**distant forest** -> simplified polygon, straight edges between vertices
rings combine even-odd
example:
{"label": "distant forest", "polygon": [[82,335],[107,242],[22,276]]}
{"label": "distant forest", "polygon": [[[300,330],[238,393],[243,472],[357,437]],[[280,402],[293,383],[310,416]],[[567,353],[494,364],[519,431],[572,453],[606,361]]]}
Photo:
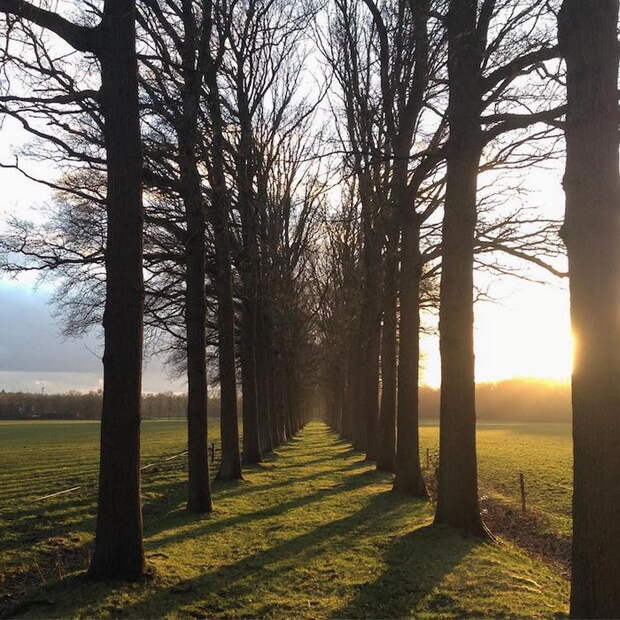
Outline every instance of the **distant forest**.
{"label": "distant forest", "polygon": [[[516,378],[493,383],[481,383],[477,385],[476,400],[479,420],[507,422],[570,422],[570,388],[568,384],[535,379]],[[0,419],[100,419],[102,394],[99,390],[86,393],[72,392],[57,394],[47,394],[0,391]],[[143,394],[142,409],[144,418],[185,418],[187,409],[187,394],[168,393]],[[420,390],[420,416],[424,419],[437,419],[439,415],[439,389],[423,386]],[[220,410],[220,398],[209,398],[208,417],[218,417]]]}
{"label": "distant forest", "polygon": [[[83,393],[74,391],[57,394],[52,394],[0,391],[0,420],[31,419],[42,419],[46,420],[65,419],[95,420],[101,418],[102,402],[102,391],[94,391]],[[186,418],[187,404],[187,396],[183,394],[166,393],[144,394],[142,398],[142,413],[144,418]],[[218,417],[220,413],[220,398],[209,398],[208,407],[209,417]]]}

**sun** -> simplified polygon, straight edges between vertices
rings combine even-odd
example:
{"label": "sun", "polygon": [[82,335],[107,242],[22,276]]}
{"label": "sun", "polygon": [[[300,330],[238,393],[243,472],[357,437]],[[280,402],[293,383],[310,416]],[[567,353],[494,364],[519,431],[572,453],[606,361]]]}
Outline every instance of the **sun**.
{"label": "sun", "polygon": [[[567,292],[556,287],[526,286],[503,303],[480,303],[476,305],[475,334],[476,382],[493,382],[515,377],[547,379],[559,382],[566,382],[570,380],[573,352],[573,340],[571,336]],[[424,337],[421,343],[422,355],[422,382],[435,387],[440,386],[440,361],[437,337]]]}

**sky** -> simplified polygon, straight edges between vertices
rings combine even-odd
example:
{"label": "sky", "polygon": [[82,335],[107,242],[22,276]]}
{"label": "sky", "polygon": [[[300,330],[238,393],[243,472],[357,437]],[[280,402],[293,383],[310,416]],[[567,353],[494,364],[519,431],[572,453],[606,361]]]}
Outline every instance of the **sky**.
{"label": "sky", "polygon": [[[49,393],[73,390],[86,391],[99,389],[102,385],[102,358],[103,345],[100,333],[92,333],[82,339],[67,339],[62,336],[60,322],[54,316],[54,309],[49,303],[54,285],[38,282],[37,274],[29,274],[14,280],[0,273],[0,390],[12,391],[16,390]],[[42,207],[50,197],[46,188],[25,178],[17,171],[0,168],[0,231],[7,217],[11,215],[37,220],[37,208]],[[143,388],[144,392],[172,391],[185,391],[185,382],[170,376],[160,358],[146,360],[143,376]],[[29,139],[14,122],[6,120],[0,131],[0,163],[14,162],[14,153]],[[28,170],[44,178],[52,172],[45,165],[34,162],[26,163],[20,160]]]}
{"label": "sky", "polygon": [[[506,277],[498,278],[483,274],[476,275],[479,284],[488,289],[494,300],[475,303],[475,338],[476,376],[478,381],[496,381],[517,376],[568,381],[570,374],[571,344],[566,283],[540,272],[534,276],[548,280],[544,285]],[[61,334],[61,329],[48,302],[52,291],[49,284],[37,286],[36,275],[12,280],[0,274],[0,389],[51,392],[98,389],[101,385],[101,362],[102,344],[99,335],[94,333],[83,339],[67,340]],[[0,230],[5,219],[9,214],[36,219],[36,210],[49,199],[48,191],[14,171],[0,168],[0,186],[2,190],[0,206]],[[529,190],[528,204],[541,207],[545,217],[561,217],[563,209],[560,162],[548,171],[532,171],[525,180]],[[183,391],[185,387],[183,380],[171,379],[161,359],[152,359],[145,365],[143,385],[145,391]],[[439,386],[440,366],[437,337],[424,336],[421,343],[423,383]],[[13,122],[6,122],[0,130],[0,163],[12,162],[14,153],[28,138]],[[43,164],[29,163],[29,170],[43,176],[50,173]]]}

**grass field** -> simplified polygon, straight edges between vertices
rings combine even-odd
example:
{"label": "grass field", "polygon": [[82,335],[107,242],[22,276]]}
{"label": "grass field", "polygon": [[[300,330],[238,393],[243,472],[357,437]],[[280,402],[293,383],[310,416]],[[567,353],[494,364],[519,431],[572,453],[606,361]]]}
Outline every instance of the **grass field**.
{"label": "grass field", "polygon": [[[498,425],[483,423],[478,426],[477,439],[479,473],[481,493],[505,501],[516,508],[520,507],[519,473],[524,473],[527,506],[538,513],[546,530],[558,536],[569,536],[571,527],[572,469],[572,447],[571,426],[567,424],[504,424]],[[438,449],[438,426],[425,424],[421,428],[421,441],[423,462],[427,446],[432,451]]]}
{"label": "grass field", "polygon": [[[95,506],[95,492],[98,467],[99,423],[91,421],[39,421],[17,422],[2,421],[0,425],[0,529],[0,571],[6,575],[16,571],[29,570],[34,559],[49,552],[48,540],[70,534],[75,544],[90,540],[94,528]],[[142,463],[146,465],[182,452],[186,447],[186,426],[184,420],[144,420],[142,427]],[[182,484],[187,458],[178,458],[157,468],[146,471],[143,476],[143,496],[147,511],[166,496],[169,488],[174,488]],[[78,491],[36,502],[39,497],[76,486],[82,486]],[[219,424],[210,422],[210,440],[219,441]]]}
{"label": "grass field", "polygon": [[[58,616],[219,616],[376,617],[412,615],[425,616],[550,616],[566,611],[567,581],[554,567],[508,543],[496,546],[464,538],[446,529],[429,527],[433,507],[389,493],[390,477],[377,472],[321,425],[315,422],[262,466],[246,470],[244,483],[215,486],[215,513],[199,519],[185,512],[184,458],[144,473],[145,544],[153,575],[142,584],[105,586],[88,583],[76,573],[86,566],[94,522],[94,497],[92,485],[76,493],[35,503],[37,496],[96,479],[98,424],[87,422],[0,423],[0,526],[4,532],[0,546],[0,569],[4,576],[5,597],[0,603],[11,615]],[[570,524],[570,437],[568,425],[483,425],[478,434],[482,491],[510,505],[518,502],[518,472],[525,474],[529,505],[542,516],[543,527],[564,536]],[[145,421],[143,428],[143,460],[146,464],[180,452],[185,446],[185,427],[182,421]],[[422,449],[437,447],[437,427],[422,426]]]}

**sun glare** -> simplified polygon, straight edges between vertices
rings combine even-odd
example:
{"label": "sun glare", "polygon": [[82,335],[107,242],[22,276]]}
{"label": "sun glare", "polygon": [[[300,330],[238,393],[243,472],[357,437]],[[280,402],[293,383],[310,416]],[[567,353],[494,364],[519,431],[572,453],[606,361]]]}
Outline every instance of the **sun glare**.
{"label": "sun glare", "polygon": [[[513,297],[505,307],[500,304],[486,303],[477,304],[475,337],[476,377],[477,382],[494,382],[515,377],[546,379],[557,382],[566,382],[570,379],[573,349],[566,292],[552,287],[528,287]],[[440,386],[440,361],[437,338],[427,336],[422,343],[422,382],[435,387]]]}

